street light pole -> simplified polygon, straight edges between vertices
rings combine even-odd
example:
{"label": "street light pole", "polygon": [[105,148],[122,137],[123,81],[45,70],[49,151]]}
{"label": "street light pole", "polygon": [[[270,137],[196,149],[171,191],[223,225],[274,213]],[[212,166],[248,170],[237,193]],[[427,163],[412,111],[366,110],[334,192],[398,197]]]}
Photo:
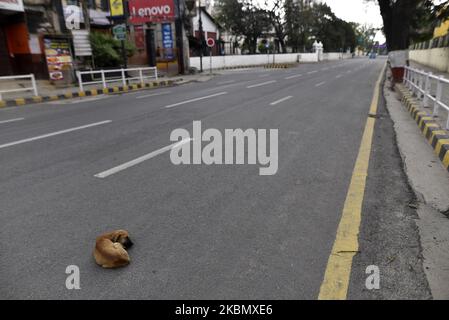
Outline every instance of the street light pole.
{"label": "street light pole", "polygon": [[199,0],[199,24],[200,42],[200,71],[202,74],[203,70],[203,48],[203,32],[202,17],[201,0]]}

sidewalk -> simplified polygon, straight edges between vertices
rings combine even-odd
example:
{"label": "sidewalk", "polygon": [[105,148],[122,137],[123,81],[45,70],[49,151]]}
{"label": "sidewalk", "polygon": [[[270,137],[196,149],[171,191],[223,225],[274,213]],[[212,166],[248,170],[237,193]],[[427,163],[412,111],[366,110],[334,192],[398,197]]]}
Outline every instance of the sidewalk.
{"label": "sidewalk", "polygon": [[[100,94],[119,93],[146,89],[163,86],[170,86],[178,84],[182,84],[196,81],[201,82],[210,80],[213,75],[196,74],[192,75],[187,75],[171,77],[161,76],[157,80],[147,81],[142,84],[135,81],[129,83],[124,87],[121,81],[109,83],[109,87],[105,89],[99,84],[83,85],[82,92],[77,84],[68,87],[58,88],[53,85],[47,80],[36,80],[38,92],[38,97],[34,96],[33,91],[21,91],[9,93],[3,93],[0,102],[0,107],[13,106],[64,99],[77,98],[81,98],[85,96],[92,96]],[[31,86],[29,78],[26,80],[0,80],[0,88],[5,89],[26,88]]]}
{"label": "sidewalk", "polygon": [[434,299],[449,299],[449,289],[447,285],[449,281],[449,236],[447,231],[449,227],[448,211],[449,207],[449,174],[441,164],[440,159],[433,151],[433,147],[429,144],[428,139],[423,138],[421,131],[413,120],[408,110],[401,101],[401,94],[390,90],[387,82],[384,88],[384,96],[389,115],[394,123],[394,129],[396,133],[396,143],[403,161],[403,169],[407,176],[410,186],[416,197],[415,202],[403,205],[416,209],[417,215],[415,219],[419,231],[424,269]]}

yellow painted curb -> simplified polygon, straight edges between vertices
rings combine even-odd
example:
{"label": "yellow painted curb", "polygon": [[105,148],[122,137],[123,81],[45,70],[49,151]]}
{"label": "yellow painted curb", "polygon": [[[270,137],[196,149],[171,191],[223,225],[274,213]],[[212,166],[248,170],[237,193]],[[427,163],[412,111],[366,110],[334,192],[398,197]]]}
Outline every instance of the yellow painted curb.
{"label": "yellow painted curb", "polygon": [[26,104],[25,103],[25,99],[21,98],[17,98],[16,100],[15,98],[15,102],[17,106],[22,105]]}
{"label": "yellow painted curb", "polygon": [[426,137],[429,130],[429,128],[438,128],[439,126],[438,124],[434,123],[426,123],[423,132],[424,137]]}
{"label": "yellow painted curb", "polygon": [[443,135],[447,134],[447,132],[443,130],[435,130],[433,131],[432,131],[431,135],[428,140],[431,145],[432,143],[432,142],[435,136],[438,135]]}
{"label": "yellow painted curb", "polygon": [[446,152],[445,156],[444,157],[442,162],[445,168],[448,169],[449,167],[449,152]]}
{"label": "yellow painted curb", "polygon": [[441,151],[442,146],[445,145],[449,145],[449,139],[439,139],[437,142],[437,143],[435,147],[435,152],[438,157],[439,157],[439,155]]}

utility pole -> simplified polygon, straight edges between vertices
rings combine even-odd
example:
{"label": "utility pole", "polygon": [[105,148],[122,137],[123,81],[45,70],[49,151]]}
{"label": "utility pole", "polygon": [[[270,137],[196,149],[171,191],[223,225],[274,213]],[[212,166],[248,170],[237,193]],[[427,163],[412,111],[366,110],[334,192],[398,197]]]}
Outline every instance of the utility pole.
{"label": "utility pole", "polygon": [[202,15],[201,0],[199,0],[199,24],[200,42],[200,71],[202,74],[203,70],[203,58],[203,42],[204,44],[203,37],[203,30],[202,19]]}
{"label": "utility pole", "polygon": [[184,8],[181,12],[181,6],[180,2],[183,0],[176,0],[177,4],[177,17],[175,21],[176,42],[176,46],[178,50],[178,71],[181,75],[185,73],[184,57],[184,51],[183,30],[184,29],[183,22],[183,16],[182,12],[184,12]]}
{"label": "utility pole", "polygon": [[83,16],[85,28],[89,33],[90,31],[90,17],[88,5],[88,0],[81,0],[81,4]]}
{"label": "utility pole", "polygon": [[[123,0],[124,10],[124,19],[125,29],[125,35],[127,35],[128,25],[128,19],[129,13],[128,4],[128,0]],[[125,43],[126,40],[121,40],[121,46],[123,61],[124,65],[124,69],[127,69],[127,60],[128,60]]]}

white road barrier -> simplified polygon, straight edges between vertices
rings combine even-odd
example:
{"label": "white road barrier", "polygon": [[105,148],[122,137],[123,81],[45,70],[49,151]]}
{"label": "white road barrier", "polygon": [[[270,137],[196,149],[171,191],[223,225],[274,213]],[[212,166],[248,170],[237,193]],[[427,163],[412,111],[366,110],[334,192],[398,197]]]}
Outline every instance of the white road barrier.
{"label": "white road barrier", "polygon": [[[157,67],[146,67],[144,68],[135,68],[104,70],[77,71],[77,76],[80,90],[83,91],[84,85],[97,84],[102,84],[103,88],[108,88],[108,83],[115,82],[121,82],[124,87],[129,82],[137,80],[141,83],[144,83],[145,79],[152,79],[157,80],[158,76]],[[83,75],[90,75],[93,81],[83,81]],[[99,81],[95,79],[96,76],[99,77]],[[130,75],[134,73],[134,76]]]}
{"label": "white road barrier", "polygon": [[439,114],[439,107],[445,109],[448,113],[446,124],[446,129],[449,129],[449,105],[443,102],[443,92],[449,92],[449,79],[447,79],[442,76],[438,76],[428,72],[409,67],[405,67],[404,80],[405,85],[417,98],[421,100],[423,107],[429,107],[431,102],[433,102],[433,111],[432,116],[436,118]]}
{"label": "white road barrier", "polygon": [[37,88],[34,74],[30,74],[28,75],[7,76],[4,76],[0,77],[0,89],[1,87],[1,81],[4,80],[13,80],[26,79],[30,79],[31,83],[31,87],[6,89],[0,90],[0,100],[2,100],[2,93],[7,93],[25,91],[32,91],[34,94],[34,96],[38,96],[38,92]]}

